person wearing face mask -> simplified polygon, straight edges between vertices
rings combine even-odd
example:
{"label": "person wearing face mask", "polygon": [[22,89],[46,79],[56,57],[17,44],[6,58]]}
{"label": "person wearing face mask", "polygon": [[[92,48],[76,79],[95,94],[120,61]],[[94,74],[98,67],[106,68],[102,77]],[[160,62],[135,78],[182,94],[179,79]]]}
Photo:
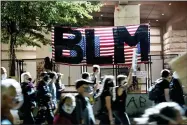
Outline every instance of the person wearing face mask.
{"label": "person wearing face mask", "polygon": [[52,124],[53,122],[54,115],[53,112],[52,100],[52,96],[50,92],[50,90],[48,86],[48,85],[50,81],[50,79],[48,73],[43,73],[43,79],[40,81],[39,82],[37,88],[37,98],[38,108],[39,110],[36,117],[36,124],[41,124],[46,122],[46,120],[48,124]]}
{"label": "person wearing face mask", "polygon": [[76,116],[76,124],[77,124],[94,125],[95,123],[95,119],[92,107],[89,101],[89,98],[88,98],[93,92],[93,90],[91,86],[93,85],[93,82],[85,79],[79,79],[81,80],[77,80],[75,84],[76,84],[76,88],[78,92],[78,95],[76,95],[76,110],[75,108]]}
{"label": "person wearing face mask", "polygon": [[21,93],[21,88],[19,84],[16,80],[12,79],[6,79],[1,81],[1,101],[2,99],[1,107],[1,124],[14,124],[14,116],[12,115],[11,110],[15,110],[19,109],[22,105],[24,101],[23,98],[23,97]]}
{"label": "person wearing face mask", "polygon": [[7,79],[7,72],[5,68],[3,67],[1,67],[1,80],[3,80]]}
{"label": "person wearing face mask", "polygon": [[118,75],[117,78],[117,82],[119,86],[118,86],[114,89],[116,89],[116,100],[111,103],[113,103],[112,106],[113,113],[115,117],[115,123],[116,125],[118,124],[129,125],[130,123],[129,119],[126,113],[125,114],[126,110],[126,105],[127,91],[130,86],[132,83],[132,71],[134,70],[130,69],[130,71],[128,77],[124,75]]}
{"label": "person wearing face mask", "polygon": [[21,82],[22,93],[24,97],[24,102],[22,106],[19,111],[20,120],[21,119],[23,120],[23,124],[34,124],[35,122],[35,120],[33,116],[33,111],[36,106],[36,93],[33,86],[28,83],[30,83],[29,78],[31,78],[30,73],[28,72],[24,72],[26,73],[22,73],[21,76],[22,84]]}
{"label": "person wearing face mask", "polygon": [[75,97],[71,94],[67,94],[63,97],[62,97],[59,103],[58,110],[57,109],[57,114],[55,116],[53,124],[56,125],[62,124],[67,125],[71,125],[75,123],[74,117],[75,111],[74,113],[75,106],[76,108]]}
{"label": "person wearing face mask", "polygon": [[[90,74],[88,72],[84,72],[83,74],[82,72],[82,79],[90,80],[91,78],[90,79]],[[91,94],[89,98],[91,105],[95,104],[94,103],[94,91],[93,94]],[[94,90],[94,87],[93,88]]]}

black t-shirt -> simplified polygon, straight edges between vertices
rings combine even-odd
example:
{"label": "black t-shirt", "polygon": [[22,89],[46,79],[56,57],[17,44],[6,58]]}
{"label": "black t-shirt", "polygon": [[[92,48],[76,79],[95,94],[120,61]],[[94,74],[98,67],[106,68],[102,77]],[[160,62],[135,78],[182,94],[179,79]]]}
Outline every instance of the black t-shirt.
{"label": "black t-shirt", "polygon": [[164,91],[165,89],[169,89],[170,83],[170,82],[164,79],[162,80],[158,83],[157,84],[158,88],[159,87],[161,94],[159,100],[156,100],[156,103],[166,102]]}
{"label": "black t-shirt", "polygon": [[100,97],[101,101],[101,107],[102,105],[101,110],[101,112],[108,112],[106,106],[106,101],[105,100],[107,99],[104,99],[108,96],[111,96],[112,98],[111,92],[108,90],[104,90]]}
{"label": "black t-shirt", "polygon": [[117,87],[116,90],[116,99],[113,103],[112,106],[113,104],[113,110],[125,112],[126,110],[125,105],[126,107],[126,102],[127,94],[125,90],[123,92],[121,96],[118,96],[117,92],[118,92],[119,87]]}

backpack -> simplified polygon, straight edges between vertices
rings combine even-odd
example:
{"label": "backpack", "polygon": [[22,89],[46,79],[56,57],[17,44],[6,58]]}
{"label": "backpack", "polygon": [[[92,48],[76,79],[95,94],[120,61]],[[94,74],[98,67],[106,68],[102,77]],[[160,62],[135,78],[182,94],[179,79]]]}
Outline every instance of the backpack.
{"label": "backpack", "polygon": [[158,80],[154,83],[155,84],[151,86],[148,90],[148,94],[149,100],[153,101],[158,100],[161,95],[162,95],[161,92],[160,88],[158,84],[159,83],[163,81],[163,80],[160,79]]}

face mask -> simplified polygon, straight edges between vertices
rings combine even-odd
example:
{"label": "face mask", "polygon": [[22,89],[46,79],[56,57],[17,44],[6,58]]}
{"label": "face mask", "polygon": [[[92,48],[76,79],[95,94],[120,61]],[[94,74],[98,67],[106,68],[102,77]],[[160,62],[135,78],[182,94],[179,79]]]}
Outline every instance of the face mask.
{"label": "face mask", "polygon": [[1,75],[1,79],[3,80],[7,79],[7,74],[6,73]]}
{"label": "face mask", "polygon": [[75,107],[73,106],[67,106],[65,103],[62,107],[62,108],[64,111],[65,112],[69,114],[73,114],[72,113]]}
{"label": "face mask", "polygon": [[89,93],[89,94],[93,92],[93,88],[91,87],[84,87],[84,91],[85,93]]}

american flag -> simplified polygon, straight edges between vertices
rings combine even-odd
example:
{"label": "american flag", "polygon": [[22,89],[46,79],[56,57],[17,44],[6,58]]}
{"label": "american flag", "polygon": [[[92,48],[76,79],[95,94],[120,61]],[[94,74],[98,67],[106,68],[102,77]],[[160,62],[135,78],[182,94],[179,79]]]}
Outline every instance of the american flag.
{"label": "american flag", "polygon": [[[94,28],[95,34],[95,55],[96,57],[103,56],[114,56],[114,46],[113,29],[115,27],[101,27],[97,28]],[[137,47],[138,51],[138,63],[141,63],[140,48],[139,42],[137,46],[131,47],[128,45],[124,43],[124,49],[125,61],[125,65],[128,65],[132,63],[133,48]],[[85,64],[86,64],[86,47],[85,30],[87,28],[72,28],[73,30],[77,30],[81,32],[82,36],[82,37],[81,41],[76,45],[78,45],[82,48],[83,52],[84,59],[83,59],[82,63]],[[135,33],[139,26],[140,25],[133,25],[131,26],[126,26],[126,27],[128,31],[131,36],[134,36]],[[64,56],[75,57],[77,53],[73,50],[62,50],[62,55]],[[68,39],[73,39],[74,37],[74,35],[70,34],[65,34],[64,32],[63,37],[63,38]],[[52,32],[52,39],[53,54],[53,58],[55,54],[53,53],[55,52],[54,47],[54,29]]]}

